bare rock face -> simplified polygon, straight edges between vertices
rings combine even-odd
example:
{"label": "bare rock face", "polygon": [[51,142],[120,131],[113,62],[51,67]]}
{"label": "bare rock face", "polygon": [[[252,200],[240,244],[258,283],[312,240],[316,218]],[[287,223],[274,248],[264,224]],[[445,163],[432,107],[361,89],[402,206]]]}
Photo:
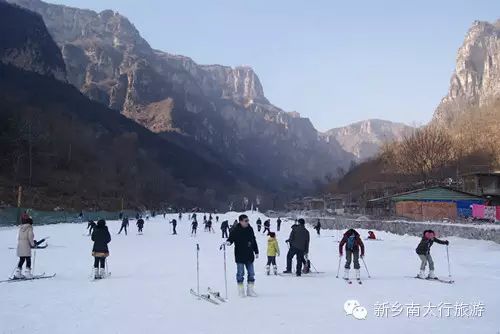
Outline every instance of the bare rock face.
{"label": "bare rock face", "polygon": [[21,69],[38,73],[43,75],[47,75],[64,81],[66,76],[64,62],[59,49],[52,39],[44,24],[43,20],[39,15],[16,6],[0,1],[0,31],[7,32],[0,36],[0,62],[4,64],[12,65]]}
{"label": "bare rock face", "polygon": [[48,4],[38,0],[8,0],[41,14],[53,37],[60,46],[66,65],[68,80],[82,92],[92,99],[102,103],[134,120],[152,131],[166,136],[181,135],[175,138],[185,147],[191,147],[193,151],[203,147],[244,169],[283,189],[284,184],[292,188],[311,183],[314,178],[321,179],[339,166],[346,167],[354,157],[335,143],[325,141],[308,120],[296,114],[286,112],[274,106],[266,99],[260,80],[252,69],[244,66],[235,68],[219,65],[199,65],[189,58],[152,49],[135,28],[126,18],[113,11],[107,10],[100,13],[57,5]]}
{"label": "bare rock face", "polygon": [[465,40],[458,52],[455,71],[451,79],[449,92],[442,100],[435,112],[433,121],[441,124],[445,124],[454,118],[455,115],[464,111],[471,107],[481,106],[489,103],[496,99],[500,98],[500,20],[494,23],[476,21],[466,35]]}
{"label": "bare rock face", "polygon": [[338,142],[344,150],[351,153],[356,157],[357,161],[362,161],[374,156],[378,153],[381,146],[384,142],[390,142],[396,140],[400,140],[405,136],[410,134],[414,128],[401,123],[396,123],[388,121],[376,119],[371,119],[344,126],[346,127],[335,128],[328,131],[322,135],[330,142]]}

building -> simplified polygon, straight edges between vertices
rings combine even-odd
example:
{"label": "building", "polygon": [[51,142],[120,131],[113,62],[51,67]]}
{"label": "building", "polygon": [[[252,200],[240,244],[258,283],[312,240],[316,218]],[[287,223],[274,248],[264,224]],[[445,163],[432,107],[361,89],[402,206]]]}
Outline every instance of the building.
{"label": "building", "polygon": [[461,175],[463,188],[462,187],[463,191],[480,196],[495,203],[500,201],[500,171],[495,172],[481,172],[469,173]]}
{"label": "building", "polygon": [[471,204],[483,204],[486,200],[480,196],[441,186],[432,187],[416,190],[376,199],[370,200],[368,202],[369,207],[378,212],[385,210],[386,213],[416,220],[441,220],[445,219],[454,220],[460,217],[470,217],[472,214]]}

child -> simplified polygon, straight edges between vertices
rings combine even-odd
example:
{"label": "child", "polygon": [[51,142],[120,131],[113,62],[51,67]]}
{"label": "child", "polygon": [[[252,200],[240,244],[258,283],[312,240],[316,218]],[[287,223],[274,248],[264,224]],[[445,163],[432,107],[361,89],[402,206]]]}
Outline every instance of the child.
{"label": "child", "polygon": [[91,239],[94,243],[92,251],[92,255],[94,258],[94,279],[100,279],[105,277],[105,260],[109,255],[108,244],[111,240],[111,237],[105,222],[105,220],[101,219],[98,222],[96,227],[93,231]]}
{"label": "child", "polygon": [[138,234],[142,234],[143,232],[144,221],[141,217],[137,222],[136,224],[138,228]]}
{"label": "child", "polygon": [[280,255],[279,245],[274,232],[269,232],[268,246],[267,250],[268,262],[267,260],[266,271],[267,275],[270,275],[270,266],[273,265],[273,269],[274,275],[278,275],[276,260],[276,256]]}
{"label": "child", "polygon": [[449,245],[449,241],[436,238],[434,230],[424,230],[422,238],[416,249],[416,253],[417,253],[421,261],[420,272],[417,276],[419,278],[425,278],[425,269],[428,261],[429,265],[429,273],[427,277],[429,279],[437,279],[434,273],[434,263],[432,258],[430,254],[430,248],[434,242],[441,244]]}
{"label": "child", "polygon": [[[359,256],[363,257],[365,250],[364,245],[362,241],[358,232],[353,229],[349,229],[344,235],[339,245],[339,253],[342,258],[343,252],[343,247],[345,244],[346,258],[344,279],[349,280],[349,274],[351,262],[354,262],[354,267],[357,280],[360,280],[360,271]],[[361,249],[361,254],[359,253]]]}
{"label": "child", "polygon": [[[19,262],[14,274],[14,279],[22,279],[24,278],[29,279],[33,278],[31,271],[31,249],[36,246],[34,239],[33,226],[33,222],[32,218],[28,217],[23,219],[23,224],[20,226],[18,236],[17,255],[19,258]],[[26,268],[23,276],[22,274],[22,267],[26,261]]]}
{"label": "child", "polygon": [[376,240],[376,236],[373,231],[368,231],[368,238],[366,239],[371,240]]}

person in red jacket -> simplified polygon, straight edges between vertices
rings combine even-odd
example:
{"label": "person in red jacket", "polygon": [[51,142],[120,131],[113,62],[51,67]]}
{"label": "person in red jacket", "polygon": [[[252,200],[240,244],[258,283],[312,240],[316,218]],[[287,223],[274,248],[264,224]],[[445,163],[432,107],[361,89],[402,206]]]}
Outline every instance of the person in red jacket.
{"label": "person in red jacket", "polygon": [[351,262],[354,262],[354,267],[356,275],[356,279],[360,279],[360,271],[359,256],[363,257],[365,252],[364,244],[363,243],[358,232],[353,229],[349,229],[348,231],[344,233],[343,237],[339,245],[339,254],[342,258],[343,254],[343,248],[345,244],[346,258],[344,278],[348,281]]}

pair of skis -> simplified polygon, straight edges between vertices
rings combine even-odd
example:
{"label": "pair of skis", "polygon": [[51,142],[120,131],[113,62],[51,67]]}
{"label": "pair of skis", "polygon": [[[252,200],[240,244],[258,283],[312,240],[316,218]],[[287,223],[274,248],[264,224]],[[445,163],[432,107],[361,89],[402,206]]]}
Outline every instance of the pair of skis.
{"label": "pair of skis", "polygon": [[44,273],[38,275],[34,275],[30,278],[24,277],[20,278],[10,277],[9,279],[0,281],[0,283],[9,282],[7,283],[26,281],[31,281],[41,279],[46,279],[55,277],[56,275],[55,273],[51,275],[47,275]]}
{"label": "pair of skis", "polygon": [[423,278],[416,276],[414,276],[414,278],[422,280],[433,281],[449,284],[453,284],[456,282],[450,278],[451,279],[442,279],[435,277],[437,278]]}
{"label": "pair of skis", "polygon": [[[345,280],[347,284],[352,284],[353,282],[354,281],[348,278],[344,278],[344,280]],[[354,280],[360,285],[362,285],[362,281],[363,280],[359,279]]]}
{"label": "pair of skis", "polygon": [[219,305],[221,303],[225,303],[227,300],[221,297],[221,295],[219,292],[211,290],[209,287],[208,290],[206,294],[198,293],[192,289],[190,291],[191,294],[197,297],[201,300],[204,300],[211,303],[215,305]]}

